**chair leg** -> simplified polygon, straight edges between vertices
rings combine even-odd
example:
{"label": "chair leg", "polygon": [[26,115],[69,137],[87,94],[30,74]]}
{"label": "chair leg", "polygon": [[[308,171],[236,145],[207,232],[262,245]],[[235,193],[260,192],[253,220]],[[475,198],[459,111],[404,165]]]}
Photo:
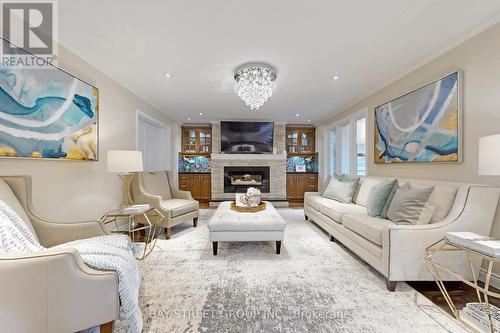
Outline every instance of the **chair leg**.
{"label": "chair leg", "polygon": [[388,291],[393,292],[395,291],[397,285],[397,281],[389,281],[387,278],[386,280],[386,286],[388,290]]}
{"label": "chair leg", "polygon": [[335,238],[331,235],[328,237],[330,238],[330,242],[335,242]]}
{"label": "chair leg", "polygon": [[279,241],[276,241],[276,254],[280,254],[281,252],[281,243],[283,242]]}
{"label": "chair leg", "polygon": [[216,241],[212,243],[213,247],[213,255],[217,255],[218,249],[218,242]]}
{"label": "chair leg", "polygon": [[305,220],[308,221],[309,219],[310,218],[306,215],[304,215]]}
{"label": "chair leg", "polygon": [[113,321],[100,325],[100,333],[112,333],[113,331],[113,327],[114,321]]}
{"label": "chair leg", "polygon": [[172,234],[171,227],[167,228],[165,228],[165,235],[166,239],[170,239]]}
{"label": "chair leg", "polygon": [[197,227],[198,219],[198,217],[194,217],[196,218],[193,218],[193,226],[196,227]]}

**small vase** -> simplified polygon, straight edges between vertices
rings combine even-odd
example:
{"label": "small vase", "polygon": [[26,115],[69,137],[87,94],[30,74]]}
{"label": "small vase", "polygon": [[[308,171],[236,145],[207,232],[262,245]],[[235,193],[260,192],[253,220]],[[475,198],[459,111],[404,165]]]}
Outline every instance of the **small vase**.
{"label": "small vase", "polygon": [[260,196],[259,196],[251,195],[253,196],[249,196],[248,199],[249,206],[254,207],[258,206],[261,200],[260,201]]}

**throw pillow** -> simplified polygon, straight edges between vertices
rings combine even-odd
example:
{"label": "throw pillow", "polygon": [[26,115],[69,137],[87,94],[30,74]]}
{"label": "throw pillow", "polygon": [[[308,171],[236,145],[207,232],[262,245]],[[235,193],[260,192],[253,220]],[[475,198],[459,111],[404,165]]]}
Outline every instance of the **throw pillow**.
{"label": "throw pillow", "polygon": [[327,187],[323,193],[323,197],[335,200],[344,203],[351,203],[355,191],[360,178],[354,178],[346,179],[345,177],[334,174],[331,179]]}
{"label": "throw pillow", "polygon": [[400,187],[398,182],[399,181],[395,180],[395,183],[389,195],[383,208],[381,212],[380,218],[385,219],[387,218],[387,213],[389,209],[391,203],[395,194],[399,188]]}
{"label": "throw pillow", "polygon": [[383,210],[390,195],[393,189],[396,184],[396,179],[391,181],[384,181],[384,182],[374,186],[370,191],[368,196],[367,203],[367,211],[370,216],[379,217],[382,215]]}
{"label": "throw pillow", "polygon": [[[397,190],[391,202],[387,215],[388,219],[397,224],[417,224],[428,200],[434,188],[435,187],[426,187],[414,188],[408,183]],[[432,215],[430,213],[429,221]]]}

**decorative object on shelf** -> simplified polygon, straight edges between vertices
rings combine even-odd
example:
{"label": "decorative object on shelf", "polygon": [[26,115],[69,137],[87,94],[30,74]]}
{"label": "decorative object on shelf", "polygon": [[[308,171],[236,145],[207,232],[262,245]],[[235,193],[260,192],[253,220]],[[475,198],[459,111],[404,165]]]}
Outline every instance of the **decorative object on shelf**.
{"label": "decorative object on shelf", "polygon": [[461,89],[462,81],[460,73],[457,71],[416,90],[375,108],[375,135],[374,156],[376,164],[403,163],[450,162],[460,162],[462,153],[461,140],[462,131],[461,120],[462,116],[461,99]]}
{"label": "decorative object on shelf", "polygon": [[251,213],[258,212],[262,211],[266,209],[266,202],[261,202],[256,206],[237,206],[235,202],[231,202],[231,210],[239,212],[249,212]]}
{"label": "decorative object on shelf", "polygon": [[[7,157],[84,160],[98,160],[98,89],[54,66],[48,66],[43,69],[17,69],[3,68],[0,72],[0,103],[2,107],[0,111],[0,136],[2,143],[0,150],[0,157]],[[0,39],[2,48],[7,41]]]}
{"label": "decorative object on shelf", "polygon": [[479,143],[479,166],[478,171],[479,175],[490,175],[496,176],[500,175],[500,133],[495,135],[486,136],[480,138]]}
{"label": "decorative object on shelf", "polygon": [[254,207],[258,206],[261,201],[260,197],[261,193],[262,192],[258,189],[253,187],[251,187],[247,189],[247,193],[246,194],[248,198],[248,205],[252,207]]}
{"label": "decorative object on shelf", "polygon": [[235,87],[235,91],[242,100],[253,110],[259,109],[272,95],[276,86],[275,81],[277,77],[275,70],[269,65],[262,63],[248,63],[241,66],[235,73],[234,78],[236,82]]}
{"label": "decorative object on shelf", "polygon": [[318,164],[318,153],[315,153],[314,156],[289,156],[287,159],[287,172],[297,172],[296,167],[298,165],[305,165],[306,171],[307,172],[318,172],[319,169]]}
{"label": "decorative object on shelf", "polygon": [[122,201],[119,208],[130,206],[133,202],[130,196],[130,185],[132,178],[134,172],[142,172],[143,168],[142,151],[137,151],[118,150],[116,151],[108,151],[107,156],[107,171],[111,173],[117,173],[122,181]]}
{"label": "decorative object on shelf", "polygon": [[306,165],[304,164],[296,164],[295,167],[295,171],[298,172],[306,172]]}
{"label": "decorative object on shelf", "polygon": [[239,207],[243,207],[248,206],[248,198],[246,194],[247,193],[236,193],[235,196],[235,204]]}

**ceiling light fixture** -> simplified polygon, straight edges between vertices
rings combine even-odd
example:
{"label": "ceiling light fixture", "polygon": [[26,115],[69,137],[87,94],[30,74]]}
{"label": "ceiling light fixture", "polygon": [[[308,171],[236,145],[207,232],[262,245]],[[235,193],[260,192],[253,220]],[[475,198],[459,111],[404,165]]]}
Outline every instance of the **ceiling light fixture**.
{"label": "ceiling light fixture", "polygon": [[300,117],[300,114],[298,113],[294,116],[299,117]]}
{"label": "ceiling light fixture", "polygon": [[309,123],[312,121],[309,119],[306,121]]}
{"label": "ceiling light fixture", "polygon": [[248,63],[239,67],[234,76],[234,80],[236,81],[235,87],[235,91],[242,100],[252,109],[256,110],[260,108],[272,95],[276,86],[275,81],[277,76],[275,70],[269,65],[261,63]]}
{"label": "ceiling light fixture", "polygon": [[167,73],[166,72],[165,77],[169,78],[173,75],[171,73]]}
{"label": "ceiling light fixture", "polygon": [[192,120],[190,119],[192,118],[187,118],[188,121]]}
{"label": "ceiling light fixture", "polygon": [[339,76],[335,75],[334,77],[333,75],[333,80],[338,80],[339,78]]}
{"label": "ceiling light fixture", "polygon": [[204,114],[201,112],[198,114],[201,116]]}

